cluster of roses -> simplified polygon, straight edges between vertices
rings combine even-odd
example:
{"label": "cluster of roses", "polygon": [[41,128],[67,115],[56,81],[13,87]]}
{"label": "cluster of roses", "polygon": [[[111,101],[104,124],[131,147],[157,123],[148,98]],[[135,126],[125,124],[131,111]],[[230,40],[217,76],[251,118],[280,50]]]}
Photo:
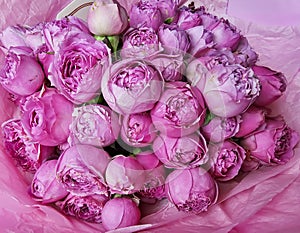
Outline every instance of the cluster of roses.
{"label": "cluster of roses", "polygon": [[270,110],[264,108],[280,97],[286,88],[286,81],[283,75],[268,68],[256,65],[257,55],[236,28],[227,21],[205,12],[204,8],[195,8],[192,4],[187,7],[173,0],[138,1],[128,13],[117,1],[97,0],[91,5],[87,24],[75,17],[69,17],[50,22],[44,22],[32,27],[22,26],[12,26],[3,31],[0,38],[2,49],[6,55],[5,64],[0,74],[0,81],[18,107],[14,117],[2,124],[5,147],[21,168],[34,174],[31,185],[31,196],[45,204],[53,203],[65,213],[87,221],[103,224],[107,230],[137,224],[141,216],[137,201],[160,200],[165,197],[180,210],[198,214],[217,201],[218,183],[233,179],[241,172],[248,172],[264,165],[285,164],[293,155],[293,149],[298,141],[298,134],[287,126],[282,117],[270,117]]}

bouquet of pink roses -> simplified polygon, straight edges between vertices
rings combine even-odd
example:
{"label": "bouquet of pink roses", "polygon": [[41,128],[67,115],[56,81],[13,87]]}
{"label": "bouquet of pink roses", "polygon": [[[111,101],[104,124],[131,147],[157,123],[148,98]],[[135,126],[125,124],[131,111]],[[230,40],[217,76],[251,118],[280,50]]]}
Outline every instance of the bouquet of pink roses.
{"label": "bouquet of pink roses", "polygon": [[169,215],[167,207],[176,208],[183,218],[209,213],[211,208],[223,198],[234,183],[244,182],[254,172],[261,171],[262,176],[291,160],[299,138],[298,133],[289,127],[282,116],[272,114],[272,103],[282,96],[287,87],[287,81],[282,73],[257,64],[258,56],[238,29],[227,20],[207,12],[205,8],[173,0],[137,1],[128,6],[113,0],[97,0],[89,6],[87,22],[73,16],[29,26],[8,26],[0,35],[1,48],[5,55],[4,64],[0,73],[0,82],[9,95],[10,103],[14,105],[13,116],[2,124],[4,148],[30,182],[29,195],[37,202],[48,205],[68,216],[94,223],[101,223],[105,230],[134,226],[127,231],[141,230],[147,222],[147,217],[159,213]]}

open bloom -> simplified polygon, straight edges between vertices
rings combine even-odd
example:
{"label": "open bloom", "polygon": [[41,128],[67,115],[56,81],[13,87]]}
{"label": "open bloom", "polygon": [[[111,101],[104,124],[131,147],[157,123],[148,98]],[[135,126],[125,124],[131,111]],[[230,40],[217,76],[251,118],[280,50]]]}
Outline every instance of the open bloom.
{"label": "open bloom", "polygon": [[277,72],[266,67],[260,66],[253,66],[252,68],[254,72],[254,73],[258,78],[260,80],[261,86],[261,91],[259,97],[255,100],[255,105],[260,106],[265,106],[272,103],[280,97],[286,89],[287,85],[287,81],[285,77],[282,73],[278,72]]}
{"label": "open bloom", "polygon": [[186,75],[192,86],[196,86],[201,91],[209,109],[212,113],[220,117],[233,117],[245,111],[255,100],[259,96],[260,90],[260,81],[254,74],[253,69],[242,67],[241,65],[233,64],[227,64],[223,62],[224,57],[205,57],[196,59],[188,65]]}
{"label": "open bloom", "polygon": [[87,21],[89,30],[94,34],[104,36],[117,35],[123,32],[128,26],[128,16],[126,11],[117,1],[113,0],[95,0],[92,6],[90,7]]}
{"label": "open bloom", "polygon": [[43,70],[41,66],[38,62],[30,53],[31,50],[28,51],[21,48],[12,48],[8,50],[6,57],[4,66],[0,72],[0,82],[5,89],[9,92],[16,95],[23,96],[27,96],[32,94],[40,89],[44,81],[44,74]]}
{"label": "open bloom", "polygon": [[63,186],[56,178],[56,168],[57,160],[50,160],[45,162],[39,167],[39,168],[35,174],[33,179],[31,183],[31,194],[37,198],[35,199],[42,201],[42,203],[46,204],[47,203],[52,203],[61,199],[67,196],[68,192]]}
{"label": "open bloom", "polygon": [[107,165],[109,162],[109,156],[104,150],[88,145],[79,144],[71,147],[65,150],[58,159],[58,163],[56,169],[57,177],[60,183],[70,192],[75,195],[83,196],[97,194],[103,194],[108,196],[108,189],[107,185],[105,181],[105,173]]}
{"label": "open bloom", "polygon": [[163,135],[157,137],[153,144],[153,150],[158,159],[167,167],[170,168],[182,169],[189,168],[193,168],[204,164],[208,161],[207,148],[206,142],[203,136],[199,133],[189,135],[178,138],[173,138],[167,137]]}
{"label": "open bloom", "polygon": [[102,211],[105,204],[109,199],[107,196],[98,194],[83,196],[78,196],[71,194],[69,194],[62,202],[58,202],[57,204],[60,208],[62,212],[66,214],[66,215],[73,216],[81,220],[84,220],[88,222],[97,223],[101,223],[102,221]]}
{"label": "open bloom", "polygon": [[183,82],[176,82],[166,83],[166,88],[158,102],[155,106],[151,111],[151,115],[153,123],[157,129],[163,134],[165,134],[170,137],[179,137],[184,136],[190,134],[194,132],[203,124],[205,117],[206,109],[204,100],[201,93],[198,90]]}
{"label": "open bloom", "polygon": [[103,77],[101,85],[103,96],[109,106],[116,112],[124,115],[142,112],[145,112],[151,109],[159,99],[163,88],[163,80],[158,70],[153,66],[140,60],[132,59],[125,59],[114,64],[108,68]]}
{"label": "open bloom", "polygon": [[25,131],[31,138],[33,142],[36,142],[48,146],[56,146],[62,143],[66,142],[67,138],[69,135],[69,126],[72,120],[73,104],[69,101],[62,95],[58,93],[56,89],[48,88],[27,98],[22,106],[22,116],[21,121]]}
{"label": "open bloom", "polygon": [[294,153],[293,149],[299,141],[299,134],[289,127],[288,127],[286,123],[282,117],[276,117],[274,118],[267,118],[264,124],[241,141],[241,145],[247,150],[248,150],[251,156],[261,161],[264,165],[273,164],[285,164],[293,157]]}
{"label": "open bloom", "polygon": [[143,187],[145,179],[145,174],[144,169],[135,158],[131,157],[126,157],[122,155],[114,157],[110,162],[107,167],[106,172],[106,180],[109,187],[112,193],[125,194],[131,194],[139,190]]}
{"label": "open bloom", "polygon": [[25,171],[34,173],[39,168],[45,158],[46,159],[51,155],[53,151],[53,147],[42,146],[38,143],[32,142],[29,136],[25,132],[20,120],[16,119],[12,119],[3,123],[1,127],[2,128],[4,143],[6,149],[11,156],[16,162],[18,167],[19,166]]}
{"label": "open bloom", "polygon": [[103,147],[107,146],[113,143],[118,137],[120,131],[120,127],[119,120],[117,114],[113,112],[110,108],[102,105],[91,104],[75,108],[72,115],[73,120],[70,126],[70,134],[68,140],[71,144],[75,144],[79,143],[84,144],[89,144],[94,146]]}
{"label": "open bloom", "polygon": [[104,72],[110,64],[110,52],[107,46],[103,42],[95,40],[91,35],[83,33],[78,33],[78,34],[67,37],[63,43],[62,43],[58,52],[54,54],[54,59],[49,68],[49,78],[51,82],[64,96],[75,104],[79,104],[90,101],[92,99],[100,93],[101,80]]}
{"label": "open bloom", "polygon": [[218,144],[211,144],[209,147],[210,163],[211,167],[210,171],[212,175],[216,180],[223,181],[227,181],[233,178],[238,175],[238,173],[241,168],[242,164],[246,157],[246,151],[240,146],[233,142],[229,140],[225,140],[225,141]]}
{"label": "open bloom", "polygon": [[156,130],[152,122],[149,112],[143,112],[145,113],[140,113],[132,114],[124,116],[122,126],[121,133],[121,137],[123,141],[129,145],[136,147],[143,147],[151,144],[154,139],[155,139],[156,135]]}
{"label": "open bloom", "polygon": [[167,197],[170,202],[174,204],[179,211],[190,212],[197,214],[207,210],[209,206],[215,203],[218,197],[218,188],[216,183],[209,173],[201,167],[196,167],[198,168],[179,170],[175,170],[169,174],[166,180],[166,189]]}
{"label": "open bloom", "polygon": [[138,224],[139,221],[141,217],[141,213],[137,205],[134,201],[129,198],[125,197],[121,197],[119,198],[115,198],[110,200],[105,204],[103,209],[102,212],[102,221],[103,225],[106,230],[113,230],[119,228],[130,226]]}

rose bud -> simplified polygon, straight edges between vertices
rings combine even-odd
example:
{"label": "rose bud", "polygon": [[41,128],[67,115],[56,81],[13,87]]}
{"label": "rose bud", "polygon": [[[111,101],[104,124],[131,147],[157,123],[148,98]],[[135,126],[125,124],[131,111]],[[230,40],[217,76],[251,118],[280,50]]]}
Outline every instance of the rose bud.
{"label": "rose bud", "polygon": [[160,73],[151,65],[139,60],[127,59],[118,62],[109,67],[105,73],[101,85],[103,96],[107,103],[114,111],[123,115],[145,112],[151,109],[159,99],[163,88],[163,80]]}
{"label": "rose bud", "polygon": [[153,126],[151,117],[149,113],[150,112],[144,112],[142,113],[138,113],[129,115],[125,115],[123,119],[121,133],[121,137],[122,139],[125,143],[134,147],[142,147],[150,145],[155,138],[157,133],[155,127]]}
{"label": "rose bud", "polygon": [[103,194],[108,196],[108,190],[107,185],[104,178],[107,165],[109,162],[110,157],[104,150],[88,145],[78,144],[67,149],[63,152],[59,158],[56,170],[58,179],[68,191],[75,195],[83,196],[97,194]]}
{"label": "rose bud", "polygon": [[190,212],[195,214],[199,214],[204,211],[206,211],[209,206],[215,203],[218,197],[218,187],[216,183],[209,173],[201,167],[196,167],[198,168],[179,170],[175,170],[169,174],[166,180],[166,191],[167,197],[170,202],[174,204],[179,211]]}
{"label": "rose bud", "polygon": [[243,137],[250,134],[251,133],[260,127],[265,121],[265,115],[267,114],[267,110],[263,108],[256,107],[252,105],[245,112],[240,115],[241,117],[241,121],[239,125],[239,129],[237,133],[236,132],[235,137]]}
{"label": "rose bud", "polygon": [[227,181],[232,179],[237,176],[244,160],[245,160],[246,154],[245,150],[240,146],[230,140],[226,140],[218,144],[211,144],[208,149],[210,158],[210,163],[211,167],[210,172],[213,177],[217,180],[222,181]]}
{"label": "rose bud", "polygon": [[106,230],[113,230],[119,228],[131,226],[138,224],[141,217],[141,213],[137,205],[134,201],[129,198],[125,197],[118,197],[120,198],[115,198],[110,200],[105,204],[103,209],[102,212],[102,221],[103,225]]}
{"label": "rose bud", "polygon": [[287,85],[287,81],[285,77],[282,73],[274,71],[266,67],[260,66],[253,66],[252,68],[253,70],[255,75],[257,76],[261,83],[261,91],[259,97],[255,100],[255,105],[260,106],[264,106],[268,105],[272,103],[280,97],[286,89]]}
{"label": "rose bud", "polygon": [[276,117],[274,118],[267,118],[264,124],[260,128],[253,132],[241,141],[241,145],[247,150],[248,150],[251,156],[260,160],[264,165],[268,165],[285,164],[293,157],[294,153],[293,149],[299,141],[299,136],[297,132],[288,127],[286,123],[282,117]]}
{"label": "rose bud", "polygon": [[44,81],[44,74],[42,68],[36,59],[30,55],[29,55],[27,49],[27,47],[25,51],[22,51],[22,48],[13,48],[9,49],[5,59],[5,63],[4,67],[0,71],[0,82],[5,89],[9,92],[15,95],[23,96],[27,96],[32,94],[40,89]]}
{"label": "rose bud", "polygon": [[253,50],[249,44],[248,39],[242,36],[241,35],[241,39],[239,41],[237,48],[233,51],[235,55],[237,64],[238,63],[245,67],[252,67],[256,62],[258,58],[258,56],[254,50]]}
{"label": "rose bud", "polygon": [[40,144],[32,142],[29,136],[25,132],[20,120],[12,119],[3,123],[1,127],[2,128],[4,144],[6,150],[16,162],[18,167],[19,165],[23,170],[28,172],[35,173],[40,166],[42,162],[50,156],[53,152],[54,148],[52,147],[41,146]]}
{"label": "rose bud", "polygon": [[103,195],[96,195],[78,196],[70,194],[69,194],[64,201],[56,203],[63,213],[70,216],[73,216],[80,220],[84,220],[88,222],[95,223],[101,223],[102,221],[102,211],[104,207],[105,203],[110,199],[107,196]]}
{"label": "rose bud", "polygon": [[227,118],[235,116],[246,110],[255,100],[259,96],[260,90],[260,81],[254,74],[252,69],[243,67],[239,65],[228,65],[224,64],[223,57],[204,57],[199,59],[196,59],[189,64],[187,68],[186,75],[192,86],[196,86],[201,91],[209,109],[213,114],[223,118]]}
{"label": "rose bud", "polygon": [[25,131],[31,138],[33,142],[37,142],[42,145],[49,146],[56,146],[66,141],[69,134],[69,125],[71,124],[72,120],[73,104],[66,99],[65,97],[58,93],[57,93],[56,89],[49,88],[27,98],[22,106],[22,116],[21,121]]}
{"label": "rose bud", "polygon": [[79,104],[90,101],[100,93],[101,80],[104,72],[109,66],[111,61],[109,48],[102,42],[95,40],[92,36],[83,33],[80,33],[67,37],[61,46],[59,51],[55,53],[53,63],[49,70],[49,79],[52,85],[56,87],[63,95],[75,104]]}
{"label": "rose bud", "polygon": [[202,21],[201,16],[204,12],[204,7],[201,7],[194,10],[192,10],[189,8],[185,6],[183,6],[183,7],[179,9],[178,19],[176,23],[180,29],[185,30],[187,30],[197,26],[200,26]]}
{"label": "rose bud", "polygon": [[56,178],[56,168],[57,160],[50,160],[45,162],[39,167],[39,168],[35,174],[33,179],[31,183],[31,189],[30,191],[37,201],[41,201],[44,204],[51,203],[59,200],[67,196],[68,192],[58,181]]}
{"label": "rose bud", "polygon": [[240,115],[237,116],[228,118],[226,118],[214,117],[209,123],[201,128],[201,131],[207,140],[215,143],[223,141],[226,139],[236,136],[240,129],[240,125],[242,120]]}
{"label": "rose bud", "polygon": [[135,194],[144,202],[149,203],[153,203],[153,199],[156,200],[160,200],[165,197],[165,185],[166,174],[165,169],[163,165],[152,151],[146,151],[138,154],[136,156],[137,161],[142,165],[145,170],[146,176],[143,188],[138,192]]}
{"label": "rose bud", "polygon": [[188,35],[185,30],[180,29],[177,25],[172,25],[164,24],[159,28],[158,32],[159,40],[164,48],[164,52],[168,54],[185,54],[188,50],[190,46],[190,43]]}
{"label": "rose bud", "polygon": [[166,82],[178,81],[182,81],[183,77],[183,74],[185,67],[183,56],[179,54],[172,55],[164,54],[158,54],[150,58],[152,64],[161,72],[162,76]]}
{"label": "rose bud", "polygon": [[113,0],[95,0],[93,4],[89,9],[87,21],[89,30],[94,34],[102,36],[108,36],[121,34],[128,26],[128,16],[126,11],[117,1]]}
{"label": "rose bud", "polygon": [[207,148],[206,142],[203,136],[199,133],[189,135],[180,137],[181,138],[172,138],[162,135],[157,137],[153,144],[153,150],[158,159],[168,168],[183,169],[189,168],[193,168],[204,164],[208,161]]}
{"label": "rose bud", "polygon": [[123,39],[123,45],[120,54],[122,58],[142,58],[147,57],[156,53],[159,51],[159,42],[158,37],[156,33],[152,28],[143,27],[135,29],[134,27],[130,29],[124,34]]}
{"label": "rose bud", "polygon": [[165,84],[166,88],[161,97],[159,101],[151,111],[152,121],[157,130],[158,130],[163,134],[165,134],[169,137],[180,137],[185,136],[194,132],[204,123],[206,112],[205,103],[201,93],[196,89],[188,84],[179,81]]}
{"label": "rose bud", "polygon": [[106,180],[109,187],[112,193],[123,194],[131,194],[139,190],[143,187],[145,179],[145,174],[144,169],[134,157],[126,157],[122,155],[118,155],[113,158],[109,163],[106,170]]}
{"label": "rose bud", "polygon": [[72,115],[73,120],[70,126],[70,134],[68,140],[71,145],[78,144],[87,144],[100,147],[104,147],[111,144],[118,138],[120,130],[120,126],[119,122],[118,115],[109,108],[105,106],[101,105],[92,104],[90,105],[86,105],[79,107],[75,108]]}
{"label": "rose bud", "polygon": [[162,16],[158,6],[150,2],[141,0],[140,1],[132,6],[130,13],[130,26],[134,28],[145,27],[153,28],[156,31],[163,22]]}

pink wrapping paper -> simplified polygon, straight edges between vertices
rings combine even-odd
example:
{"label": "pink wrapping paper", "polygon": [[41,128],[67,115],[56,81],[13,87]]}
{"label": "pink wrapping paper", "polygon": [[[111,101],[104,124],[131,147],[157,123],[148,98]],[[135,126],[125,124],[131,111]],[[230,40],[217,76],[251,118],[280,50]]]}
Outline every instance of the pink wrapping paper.
{"label": "pink wrapping paper", "polygon": [[[298,211],[300,204],[300,153],[299,145],[295,152],[295,157],[285,165],[272,168],[264,168],[247,175],[243,179],[222,185],[218,204],[211,207],[208,211],[197,216],[179,212],[170,204],[166,201],[150,206],[142,206],[144,214],[140,225],[113,231],[111,232],[204,232],[208,233],[243,232],[286,232],[295,233],[300,231],[300,212]],[[297,119],[300,114],[300,94],[299,90],[300,82],[299,72],[300,64],[300,40],[298,39],[300,31],[300,25],[294,22],[298,16],[293,9],[300,9],[299,1],[293,0],[285,1],[285,6],[281,8],[279,20],[275,17],[277,13],[272,7],[259,0],[248,1],[244,0],[199,0],[196,5],[203,4],[212,12],[227,18],[243,32],[259,55],[259,64],[264,65],[285,73],[289,83],[287,91],[283,97],[272,106],[276,113],[283,114],[289,125],[300,133],[300,126]],[[101,225],[77,221],[73,218],[68,218],[61,214],[52,207],[38,204],[27,194],[29,179],[24,178],[24,174],[17,170],[1,146],[0,151],[0,172],[0,226],[3,232],[43,232],[47,233],[58,232],[104,232]],[[1,0],[0,29],[19,23],[33,24],[40,21],[54,19],[56,15],[69,1],[61,0],[36,1]],[[0,123],[12,116],[14,108],[8,101],[8,94],[0,88]],[[248,12],[256,8],[260,8],[255,15]],[[249,8],[249,2],[253,3],[253,8]],[[276,23],[270,19],[277,19]]]}

